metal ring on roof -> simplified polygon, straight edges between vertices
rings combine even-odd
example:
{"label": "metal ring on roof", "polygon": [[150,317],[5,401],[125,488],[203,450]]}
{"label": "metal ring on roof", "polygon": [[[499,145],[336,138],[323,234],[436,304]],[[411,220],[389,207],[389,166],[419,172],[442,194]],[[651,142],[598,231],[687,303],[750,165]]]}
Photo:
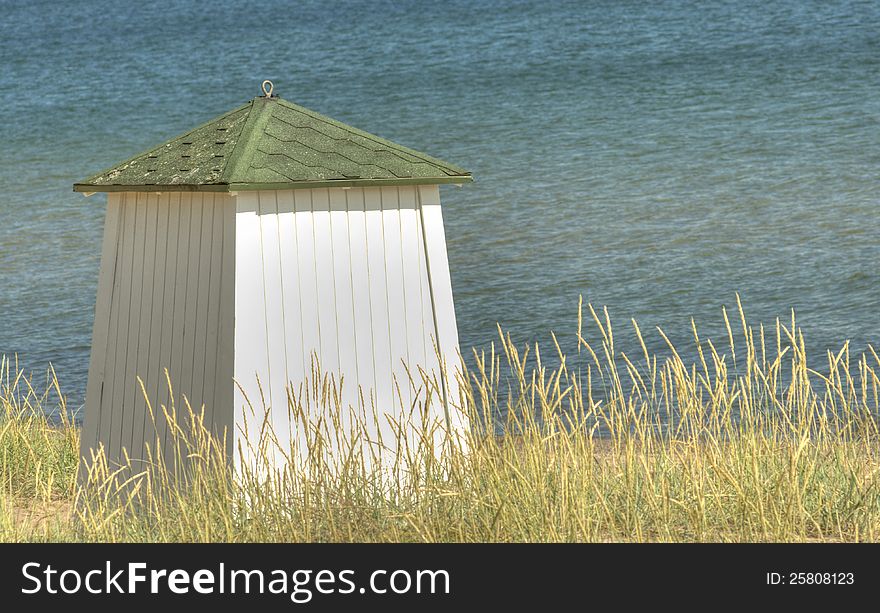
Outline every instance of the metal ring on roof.
{"label": "metal ring on roof", "polygon": [[273,83],[269,80],[264,80],[262,83],[262,91],[266,97],[272,97],[272,94],[274,87]]}

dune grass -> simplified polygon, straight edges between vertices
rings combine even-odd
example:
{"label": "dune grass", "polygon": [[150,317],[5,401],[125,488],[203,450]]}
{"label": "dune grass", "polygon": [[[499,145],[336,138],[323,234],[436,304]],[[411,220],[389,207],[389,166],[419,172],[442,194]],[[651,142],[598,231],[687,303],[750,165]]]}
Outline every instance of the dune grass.
{"label": "dune grass", "polygon": [[[793,318],[769,331],[749,325],[741,307],[732,325],[723,312],[728,333],[722,348],[692,331],[696,360],[688,364],[669,342],[662,355],[650,354],[634,321],[633,332],[639,343],[638,356],[617,351],[608,314],[586,305],[577,318],[578,355],[567,359],[556,345],[551,360],[542,360],[538,346],[520,346],[502,332],[493,350],[475,355],[453,403],[468,415],[472,427],[459,437],[439,437],[434,425],[401,418],[397,451],[377,458],[357,435],[344,444],[326,445],[327,427],[344,412],[333,401],[333,382],[325,378],[312,394],[331,418],[307,437],[308,462],[296,462],[267,476],[257,468],[229,471],[223,445],[208,433],[191,407],[154,407],[176,420],[172,442],[183,457],[175,469],[156,459],[150,471],[110,470],[99,454],[92,463],[88,486],[77,487],[78,430],[69,419],[55,378],[43,394],[6,362],[0,395],[0,540],[9,541],[559,541],[872,541],[880,539],[880,454],[877,422],[880,360],[874,350],[852,357],[847,344],[814,369],[808,363],[803,336]],[[437,393],[422,393],[412,415],[437,401]],[[303,408],[291,399],[291,416],[305,421]],[[274,445],[270,434],[259,445]]]}

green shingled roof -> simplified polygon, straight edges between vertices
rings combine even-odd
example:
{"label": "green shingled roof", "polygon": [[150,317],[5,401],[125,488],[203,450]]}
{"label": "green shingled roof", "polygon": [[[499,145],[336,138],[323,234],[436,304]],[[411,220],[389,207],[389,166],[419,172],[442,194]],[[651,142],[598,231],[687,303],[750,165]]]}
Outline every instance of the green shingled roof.
{"label": "green shingled roof", "polygon": [[82,192],[115,191],[233,191],[339,186],[463,183],[473,180],[469,172],[448,163],[377,137],[276,97],[264,96],[137,156],[75,184],[73,190]]}

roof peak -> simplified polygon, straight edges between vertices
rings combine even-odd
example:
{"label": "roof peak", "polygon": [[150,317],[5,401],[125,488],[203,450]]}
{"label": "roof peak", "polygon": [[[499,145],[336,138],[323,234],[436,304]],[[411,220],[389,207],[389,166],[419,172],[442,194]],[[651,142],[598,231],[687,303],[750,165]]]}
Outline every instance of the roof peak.
{"label": "roof peak", "polygon": [[261,87],[263,93],[263,97],[270,99],[273,97],[274,83],[273,85],[272,81],[267,79],[262,82]]}
{"label": "roof peak", "polygon": [[446,162],[373,135],[281,98],[274,93],[274,84],[267,79],[260,85],[264,95],[255,97],[247,103],[168,141],[74,185],[75,191],[228,191],[383,185],[461,183],[473,180],[469,172]]}

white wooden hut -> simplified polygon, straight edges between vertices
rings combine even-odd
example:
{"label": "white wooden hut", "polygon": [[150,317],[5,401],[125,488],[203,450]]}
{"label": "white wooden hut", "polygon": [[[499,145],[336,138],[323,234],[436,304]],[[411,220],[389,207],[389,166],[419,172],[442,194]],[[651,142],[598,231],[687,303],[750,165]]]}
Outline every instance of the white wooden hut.
{"label": "white wooden hut", "polygon": [[[311,377],[314,360],[337,381],[344,379],[342,404],[357,407],[362,392],[367,411],[394,416],[406,411],[420,393],[419,385],[409,385],[408,373],[438,375],[444,397],[454,397],[452,369],[458,364],[456,326],[438,186],[472,181],[468,171],[354,128],[272,95],[270,82],[263,83],[264,95],[165,143],[74,185],[78,192],[108,192],[107,207],[82,437],[83,457],[102,446],[112,464],[127,455],[136,461],[145,457],[145,446],[167,441],[167,427],[157,407],[155,421],[149,416],[138,377],[155,407],[170,404],[166,369],[178,408],[184,396],[226,442],[231,457],[236,457],[243,436],[256,440],[265,408],[280,439],[289,431],[288,390],[298,393]],[[451,369],[444,379],[437,356]],[[446,408],[443,401],[432,404],[437,412]]]}

